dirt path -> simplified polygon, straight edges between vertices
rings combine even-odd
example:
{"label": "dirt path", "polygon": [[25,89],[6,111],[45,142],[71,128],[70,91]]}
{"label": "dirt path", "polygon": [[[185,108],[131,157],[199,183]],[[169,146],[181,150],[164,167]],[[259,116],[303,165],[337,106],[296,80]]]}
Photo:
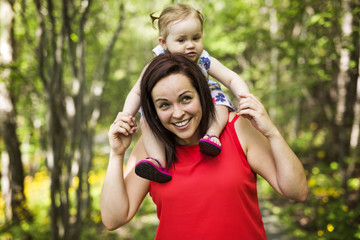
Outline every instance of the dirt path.
{"label": "dirt path", "polygon": [[263,218],[264,225],[266,233],[268,240],[291,240],[291,238],[287,236],[279,221],[278,217],[272,213],[268,209],[261,207],[260,208]]}

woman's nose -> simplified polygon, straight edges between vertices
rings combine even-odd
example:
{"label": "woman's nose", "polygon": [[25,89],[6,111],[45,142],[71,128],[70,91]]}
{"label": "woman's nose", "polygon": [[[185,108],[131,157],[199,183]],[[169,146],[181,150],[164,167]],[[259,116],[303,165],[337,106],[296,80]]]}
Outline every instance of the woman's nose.
{"label": "woman's nose", "polygon": [[181,118],[184,114],[184,113],[183,109],[179,106],[175,106],[174,108],[173,115],[174,118]]}

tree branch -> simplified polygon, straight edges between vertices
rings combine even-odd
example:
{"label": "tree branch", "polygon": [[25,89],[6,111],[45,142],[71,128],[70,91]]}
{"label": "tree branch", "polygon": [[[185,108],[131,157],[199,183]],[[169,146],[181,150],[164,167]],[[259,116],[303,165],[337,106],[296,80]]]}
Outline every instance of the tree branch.
{"label": "tree branch", "polygon": [[37,16],[39,24],[37,31],[36,29],[37,35],[36,33],[38,45],[37,46],[37,57],[39,64],[38,63],[38,68],[39,76],[43,84],[45,89],[49,90],[49,79],[46,77],[45,72],[45,55],[44,57],[45,42],[46,34],[45,36],[46,29],[43,15],[41,12],[41,8],[42,8],[40,0],[34,0],[35,6],[36,6]]}
{"label": "tree branch", "polygon": [[94,106],[92,110],[89,114],[90,120],[90,126],[94,126],[99,118],[100,114],[99,104],[97,100],[101,95],[108,78],[108,73],[109,65],[113,49],[115,44],[121,33],[123,29],[123,24],[125,19],[124,8],[124,4],[125,3],[121,2],[119,10],[120,14],[119,19],[119,23],[111,39],[107,45],[100,59],[101,63],[98,65],[98,69],[95,74],[96,74],[91,89],[90,106]]}

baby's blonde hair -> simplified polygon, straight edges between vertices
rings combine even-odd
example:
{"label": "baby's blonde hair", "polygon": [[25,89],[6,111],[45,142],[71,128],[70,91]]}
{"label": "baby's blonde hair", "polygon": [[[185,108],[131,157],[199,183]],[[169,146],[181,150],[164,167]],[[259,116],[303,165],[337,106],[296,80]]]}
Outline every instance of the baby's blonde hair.
{"label": "baby's blonde hair", "polygon": [[169,33],[169,29],[168,28],[170,24],[176,21],[183,20],[184,20],[193,15],[197,17],[199,20],[201,24],[201,31],[203,31],[203,24],[204,18],[202,13],[189,5],[185,4],[173,4],[166,8],[162,11],[159,17],[154,17],[153,13],[149,14],[152,20],[152,24],[155,29],[155,21],[158,20],[158,25],[159,35],[165,39],[166,39]]}

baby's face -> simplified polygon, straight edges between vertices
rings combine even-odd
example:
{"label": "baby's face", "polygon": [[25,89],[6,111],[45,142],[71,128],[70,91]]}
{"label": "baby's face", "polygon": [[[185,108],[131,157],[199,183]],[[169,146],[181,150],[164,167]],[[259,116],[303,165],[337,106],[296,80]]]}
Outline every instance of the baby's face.
{"label": "baby's face", "polygon": [[201,24],[199,19],[194,16],[190,16],[189,18],[175,22],[169,25],[169,33],[166,39],[161,43],[164,48],[168,51],[172,53],[179,53],[183,54],[188,58],[193,61],[197,61],[202,53],[203,49],[203,44]]}

